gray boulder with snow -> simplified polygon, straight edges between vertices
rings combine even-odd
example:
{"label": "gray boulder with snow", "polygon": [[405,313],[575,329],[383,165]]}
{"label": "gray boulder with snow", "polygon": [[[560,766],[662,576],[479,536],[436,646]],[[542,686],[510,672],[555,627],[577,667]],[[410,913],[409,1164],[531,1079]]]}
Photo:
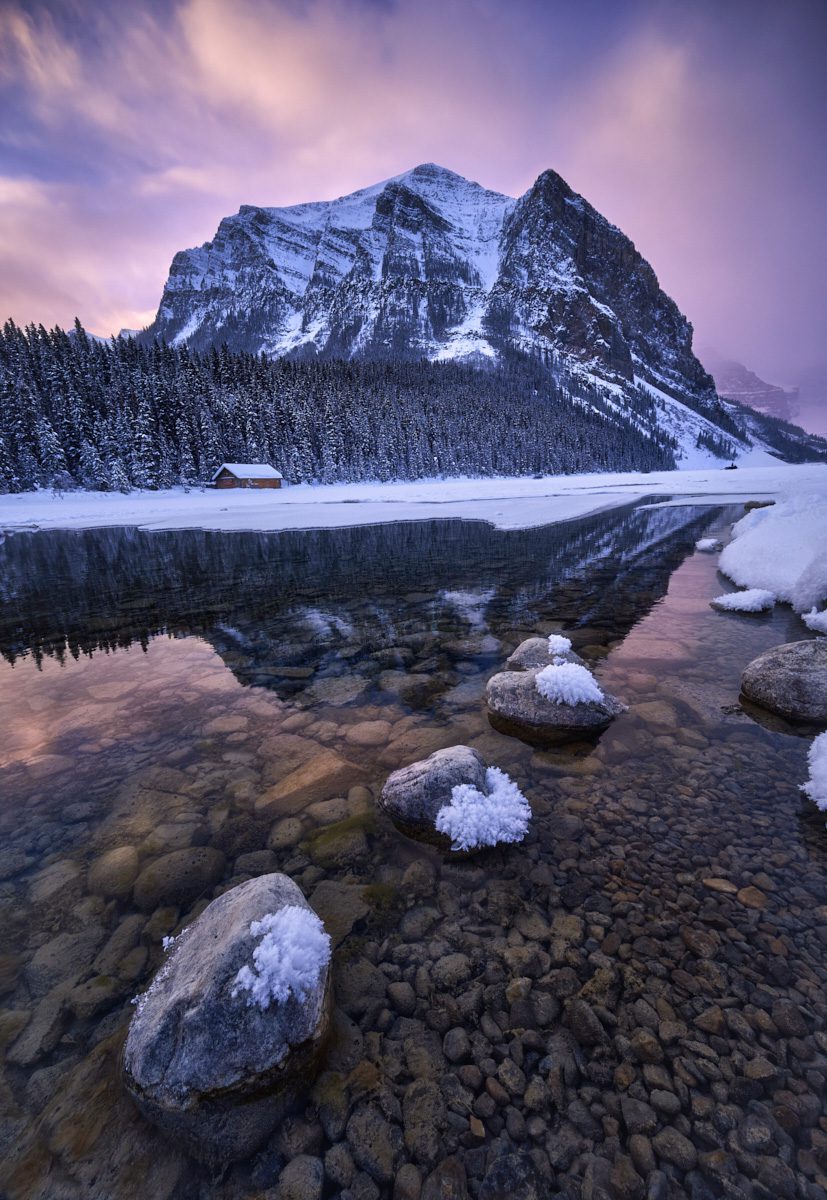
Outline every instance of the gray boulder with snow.
{"label": "gray boulder with snow", "polygon": [[569,704],[556,702],[543,696],[537,688],[536,681],[539,669],[533,668],[528,670],[499,672],[488,681],[485,696],[490,724],[498,731],[511,736],[515,736],[532,745],[543,747],[594,736],[605,730],[616,716],[625,711],[625,706],[613,696],[605,695],[601,701],[584,702]]}
{"label": "gray boulder with snow", "polygon": [[459,745],[435,751],[427,758],[415,762],[393,772],[386,780],[378,801],[380,807],[401,831],[413,837],[441,844],[447,839],[436,832],[435,823],[441,807],[450,804],[454,785],[469,784],[481,791],[486,791],[486,765],[479,752],[467,746]]}
{"label": "gray boulder with snow", "polygon": [[741,692],[750,701],[788,720],[827,725],[827,639],[811,639],[777,646],[765,652],[749,663],[742,675]]}
{"label": "gray boulder with snow", "polygon": [[286,875],[274,873],[251,880],[219,896],[177,939],[148,990],[138,1000],[125,1045],[123,1066],[126,1086],[145,1116],[196,1156],[211,1165],[249,1156],[269,1135],[311,1077],[323,1050],[329,1025],[331,1001],[329,940],[300,890]]}
{"label": "gray boulder with snow", "polygon": [[552,653],[548,637],[533,637],[523,641],[513,652],[506,661],[506,668],[511,671],[539,669],[549,665],[556,661],[562,661],[582,664],[583,660],[571,649],[559,651]]}
{"label": "gray boulder with snow", "polygon": [[404,833],[458,853],[466,854],[488,847],[522,841],[528,831],[531,815],[530,805],[515,782],[497,767],[487,767],[478,752],[466,746],[459,745],[441,750],[391,774],[386,781],[379,800],[380,806]]}

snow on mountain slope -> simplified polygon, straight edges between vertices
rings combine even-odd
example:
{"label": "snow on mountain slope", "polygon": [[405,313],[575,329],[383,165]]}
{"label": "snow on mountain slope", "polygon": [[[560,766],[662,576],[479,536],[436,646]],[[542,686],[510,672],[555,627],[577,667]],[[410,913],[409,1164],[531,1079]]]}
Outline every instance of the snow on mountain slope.
{"label": "snow on mountain slope", "polygon": [[550,169],[518,200],[489,190],[435,164],[426,164],[342,198],[277,208],[243,206],[237,215],[222,219],[213,241],[175,255],[155,322],[144,334],[201,351],[225,343],[232,349],[269,355],[464,360],[481,366],[506,361],[515,351],[541,357],[559,377],[597,388],[600,406],[651,435],[651,419],[639,407],[654,400],[663,429],[676,438],[679,465],[739,457],[750,450],[757,435],[759,453],[767,449],[759,431],[718,399],[713,380],[692,352],[692,328],[633,244]]}

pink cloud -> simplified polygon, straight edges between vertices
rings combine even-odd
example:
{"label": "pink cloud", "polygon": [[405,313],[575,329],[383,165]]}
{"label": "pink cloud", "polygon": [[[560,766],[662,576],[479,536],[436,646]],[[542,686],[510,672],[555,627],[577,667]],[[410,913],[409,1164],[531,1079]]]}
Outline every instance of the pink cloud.
{"label": "pink cloud", "polygon": [[[17,157],[0,182],[0,306],[19,319],[66,323],[77,313],[95,330],[142,323],[157,304],[173,252],[211,237],[220,218],[245,203],[281,204],[341,194],[431,160],[516,195],[551,165],[635,240],[705,340],[770,372],[817,353],[825,320],[824,273],[813,264],[826,249],[818,179],[827,186],[827,166],[802,127],[808,97],[787,96],[802,59],[804,31],[782,13],[760,25],[737,21],[700,2],[670,24],[651,14],[619,20],[619,7],[587,6],[582,14],[534,0],[501,5],[491,0],[425,0],[387,5],[357,0],[314,0],[302,5],[274,0],[183,0],[172,8],[81,5],[83,20],[68,23],[19,2],[0,10],[0,79],[15,98],[20,119],[4,143]],[[73,170],[55,166],[55,177],[42,183],[44,155],[66,162]],[[29,148],[36,169],[19,170]]]}

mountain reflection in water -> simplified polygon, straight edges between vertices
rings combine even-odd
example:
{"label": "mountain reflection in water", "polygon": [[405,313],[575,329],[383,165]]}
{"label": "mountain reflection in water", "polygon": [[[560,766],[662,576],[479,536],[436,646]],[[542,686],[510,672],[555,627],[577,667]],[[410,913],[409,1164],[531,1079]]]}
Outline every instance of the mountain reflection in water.
{"label": "mountain reflection in water", "polygon": [[296,667],[312,668],[314,675],[341,672],[343,650],[350,669],[414,631],[490,633],[496,638],[545,619],[594,629],[597,641],[623,636],[665,591],[669,577],[713,514],[707,507],[629,509],[524,531],[502,532],[482,523],[451,520],[283,533],[155,532],[121,529],[23,533],[7,538],[0,548],[0,654],[12,663],[22,655],[66,657],[146,643],[158,633],[202,635],[212,643],[241,681],[274,687],[285,696],[301,689]]}

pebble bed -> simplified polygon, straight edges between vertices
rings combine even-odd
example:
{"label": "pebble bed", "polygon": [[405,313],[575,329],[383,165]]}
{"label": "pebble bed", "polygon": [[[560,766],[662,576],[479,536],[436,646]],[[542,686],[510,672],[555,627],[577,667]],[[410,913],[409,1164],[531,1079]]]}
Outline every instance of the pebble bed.
{"label": "pebble bed", "polygon": [[[692,552],[700,535],[725,536],[734,513],[706,512],[672,528],[662,545],[637,536],[636,563],[620,570],[617,517],[584,525],[594,550],[587,570],[572,551],[549,584],[542,531],[499,542],[498,581],[482,578],[476,601],[445,601],[436,612],[424,562],[421,588],[387,598],[393,629],[311,593],[303,599],[328,614],[299,655],[297,626],[283,614],[256,648],[255,624],[214,627],[210,637],[156,637],[113,654],[3,665],[0,944],[0,1193],[9,1200],[236,1200],[378,1200],[519,1200],[555,1196],[578,1200],[820,1200],[827,1196],[827,965],[827,839],[822,818],[800,793],[809,742],[789,727],[737,707],[739,671],[763,648],[809,634],[786,608],[760,618],[713,613],[708,600],[722,590],[713,557]],[[325,921],[336,948],[334,1037],[307,1101],[255,1157],[212,1176],[142,1121],[123,1091],[118,1064],[132,1003],[163,960],[162,945],[228,886],[275,869],[290,874]],[[535,817],[525,843],[458,861],[404,838],[376,811],[375,798],[389,770],[460,741],[509,772],[530,800]],[[630,705],[596,744],[540,752],[490,729],[481,703],[485,681],[524,637],[564,630],[603,686]],[[525,581],[525,560],[534,544],[537,587]],[[294,647],[289,664],[274,658],[275,644]]]}

